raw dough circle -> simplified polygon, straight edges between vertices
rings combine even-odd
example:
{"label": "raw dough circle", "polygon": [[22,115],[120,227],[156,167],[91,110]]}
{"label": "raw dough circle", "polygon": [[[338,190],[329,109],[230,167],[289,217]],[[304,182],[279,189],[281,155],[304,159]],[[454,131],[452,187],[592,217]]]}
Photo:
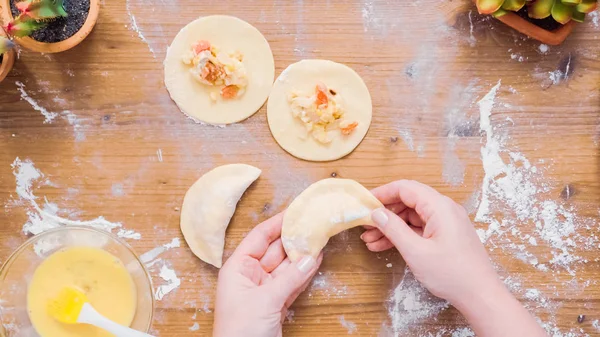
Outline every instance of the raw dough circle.
{"label": "raw dough circle", "polygon": [[383,207],[382,203],[368,190],[356,181],[348,179],[335,179],[329,178],[314,183],[296,197],[284,214],[281,237],[284,248],[291,261],[298,261],[302,256],[309,255],[316,257],[327,243],[329,238],[347,229],[359,226],[373,224],[370,213],[375,209]]}
{"label": "raw dough circle", "polygon": [[[214,15],[200,18],[186,25],[177,35],[168,49],[164,63],[165,79],[165,84],[172,98],[184,114],[197,122],[201,122],[218,125],[229,124],[241,121],[251,116],[258,111],[268,97],[273,84],[275,68],[273,54],[267,41],[260,31],[248,23],[235,17],[230,16]],[[202,39],[208,41],[222,50],[228,52],[240,51],[243,55],[243,63],[247,71],[249,83],[244,94],[237,99],[212,101],[210,97],[209,87],[196,81],[189,72],[190,67],[182,62],[182,57],[192,44]]]}
{"label": "raw dough circle", "polygon": [[[371,123],[372,115],[372,102],[367,86],[357,73],[346,65],[326,60],[313,59],[300,61],[291,65],[281,73],[273,86],[267,106],[267,114],[269,126],[274,138],[285,151],[298,158],[310,161],[329,161],[341,158],[353,151],[360,143],[365,136]],[[350,135],[345,136],[338,132],[333,132],[332,142],[328,144],[319,143],[310,135],[304,139],[300,136],[304,134],[304,124],[292,115],[287,98],[289,93],[293,90],[304,92],[312,92],[319,81],[335,91],[342,97],[345,110],[345,118],[350,121],[358,121],[358,126]]]}

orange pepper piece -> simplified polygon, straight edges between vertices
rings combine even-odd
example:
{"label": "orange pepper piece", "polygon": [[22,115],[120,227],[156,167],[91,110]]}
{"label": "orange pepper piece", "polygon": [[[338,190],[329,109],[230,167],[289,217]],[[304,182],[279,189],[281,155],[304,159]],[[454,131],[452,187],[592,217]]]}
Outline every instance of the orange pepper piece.
{"label": "orange pepper piece", "polygon": [[348,135],[358,126],[358,122],[354,122],[345,127],[341,128],[340,129],[343,135]]}
{"label": "orange pepper piece", "polygon": [[328,104],[327,87],[322,83],[318,83],[316,86],[315,90],[316,94],[316,105],[319,106],[324,105],[326,108]]}
{"label": "orange pepper piece", "polygon": [[239,91],[239,87],[235,85],[227,85],[221,89],[221,96],[225,99],[231,99],[236,97]]}
{"label": "orange pepper piece", "polygon": [[211,48],[210,42],[209,42],[205,40],[199,40],[193,47],[196,54],[200,54],[201,52],[206,50],[210,50]]}

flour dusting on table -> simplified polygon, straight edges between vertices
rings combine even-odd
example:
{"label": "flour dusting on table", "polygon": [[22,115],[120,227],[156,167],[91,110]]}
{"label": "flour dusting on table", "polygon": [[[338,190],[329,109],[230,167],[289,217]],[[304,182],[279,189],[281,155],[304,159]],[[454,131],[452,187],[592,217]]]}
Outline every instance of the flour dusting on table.
{"label": "flour dusting on table", "polygon": [[131,9],[130,0],[126,0],[125,7],[126,5],[126,10],[130,20],[130,26],[129,28],[137,34],[141,41],[145,43],[148,47],[149,50],[152,54],[154,58],[156,58],[156,54],[154,50],[142,32],[137,23],[137,20],[135,16],[132,12]]}
{"label": "flour dusting on table", "polygon": [[157,259],[159,255],[171,249],[181,247],[180,238],[173,238],[171,242],[164,244],[144,253],[140,257],[140,261],[145,264],[150,264]]}
{"label": "flour dusting on table", "polygon": [[354,322],[348,321],[345,319],[344,315],[340,315],[338,318],[342,327],[346,328],[348,330],[348,334],[352,334],[358,330],[357,327],[357,326]]}
{"label": "flour dusting on table", "polygon": [[162,266],[160,270],[159,277],[164,281],[164,284],[158,286],[155,295],[155,299],[160,301],[168,294],[178,288],[181,284],[181,280],[177,276],[175,270],[167,266],[166,262]]}
{"label": "flour dusting on table", "polygon": [[[416,324],[421,322],[426,319],[431,319],[435,320],[438,314],[449,307],[449,303],[443,300],[437,298],[428,292],[416,279],[408,267],[406,267],[403,278],[399,285],[394,289],[388,304],[388,309],[391,320],[391,329],[395,337],[403,333],[408,332],[421,334],[423,333]],[[416,327],[420,331],[414,331]]]}
{"label": "flour dusting on table", "polygon": [[16,190],[17,198],[13,197],[5,207],[8,208],[17,206],[22,207],[26,210],[28,218],[27,222],[23,226],[23,232],[26,234],[38,234],[50,229],[57,228],[61,226],[87,226],[92,227],[110,232],[117,229],[117,235],[123,238],[140,239],[141,235],[135,231],[124,229],[121,223],[117,222],[111,222],[100,216],[91,220],[72,220],[58,215],[61,211],[56,204],[50,203],[45,196],[43,198],[44,202],[41,207],[38,202],[39,198],[34,195],[34,189],[44,185],[51,185],[49,179],[44,176],[42,172],[37,169],[32,161],[28,159],[22,160],[17,157],[11,166],[16,180]]}
{"label": "flour dusting on table", "polygon": [[21,95],[21,99],[25,101],[31,105],[35,110],[40,112],[45,118],[43,123],[52,123],[59,115],[58,113],[49,111],[45,108],[39,105],[37,101],[36,101],[31,97],[29,95],[25,90],[25,86],[21,81],[16,81],[17,88]]}

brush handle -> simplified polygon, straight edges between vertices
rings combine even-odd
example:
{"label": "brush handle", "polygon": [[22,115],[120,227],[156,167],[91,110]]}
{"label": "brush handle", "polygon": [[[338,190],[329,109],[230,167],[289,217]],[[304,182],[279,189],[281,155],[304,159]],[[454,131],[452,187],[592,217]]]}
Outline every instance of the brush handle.
{"label": "brush handle", "polygon": [[153,336],[118,324],[106,318],[96,311],[89,303],[85,303],[82,308],[77,321],[81,323],[89,324],[105,330],[113,334],[117,337],[153,337]]}

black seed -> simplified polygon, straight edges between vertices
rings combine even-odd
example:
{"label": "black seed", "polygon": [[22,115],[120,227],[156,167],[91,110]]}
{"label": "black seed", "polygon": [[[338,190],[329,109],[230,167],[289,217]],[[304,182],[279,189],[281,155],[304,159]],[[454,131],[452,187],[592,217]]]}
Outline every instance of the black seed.
{"label": "black seed", "polygon": [[582,323],[583,323],[586,317],[585,315],[580,314],[577,318],[577,322],[581,324]]}
{"label": "black seed", "polygon": [[111,116],[109,115],[104,115],[103,118],[104,121],[109,121],[111,118]]}
{"label": "black seed", "polygon": [[337,178],[337,173],[336,172],[332,172],[331,175],[331,177],[335,178],[336,176]]}
{"label": "black seed", "polygon": [[395,143],[398,141],[398,137],[394,136],[392,137],[390,137],[390,142]]}
{"label": "black seed", "polygon": [[332,95],[336,95],[337,94],[333,89],[329,89],[329,91]]}

